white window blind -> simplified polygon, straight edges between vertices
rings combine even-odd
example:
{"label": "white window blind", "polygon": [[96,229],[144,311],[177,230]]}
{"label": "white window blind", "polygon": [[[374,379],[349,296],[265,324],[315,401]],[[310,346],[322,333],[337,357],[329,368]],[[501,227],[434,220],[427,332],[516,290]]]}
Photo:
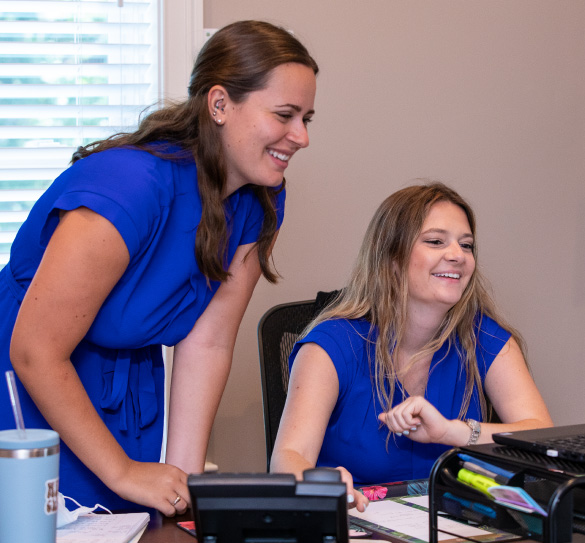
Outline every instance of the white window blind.
{"label": "white window blind", "polygon": [[1,0],[0,5],[0,267],[8,261],[10,246],[18,229],[38,197],[67,166],[76,148],[120,131],[134,130],[141,110],[159,100],[159,0]]}

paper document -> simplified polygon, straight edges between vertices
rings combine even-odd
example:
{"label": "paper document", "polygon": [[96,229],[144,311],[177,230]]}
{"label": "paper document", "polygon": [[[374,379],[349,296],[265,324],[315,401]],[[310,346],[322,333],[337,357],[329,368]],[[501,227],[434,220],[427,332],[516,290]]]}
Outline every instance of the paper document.
{"label": "paper document", "polygon": [[150,517],[149,513],[129,513],[125,514],[97,514],[81,515],[76,521],[57,530],[57,543],[126,543],[135,541],[135,536],[143,531],[149,521]]}
{"label": "paper document", "polygon": [[[392,498],[371,502],[363,514],[354,509],[350,513],[352,521],[369,529],[410,542],[429,542],[429,527],[428,496],[408,496],[401,498]],[[517,537],[510,534],[483,527],[474,526],[439,516],[438,522],[440,530],[444,530],[463,537],[459,537],[439,531],[437,540],[447,542],[464,542],[464,537],[472,537],[476,540],[488,542],[492,542]]]}

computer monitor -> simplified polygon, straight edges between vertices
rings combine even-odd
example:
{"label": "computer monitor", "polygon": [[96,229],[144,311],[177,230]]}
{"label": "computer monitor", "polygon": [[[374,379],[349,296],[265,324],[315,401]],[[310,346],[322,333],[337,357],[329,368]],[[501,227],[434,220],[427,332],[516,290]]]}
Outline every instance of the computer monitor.
{"label": "computer monitor", "polygon": [[197,536],[199,543],[348,543],[348,523],[346,489],[337,470],[318,468],[306,471],[303,481],[297,481],[291,474],[248,474],[206,473],[198,475],[190,475],[188,481]]}

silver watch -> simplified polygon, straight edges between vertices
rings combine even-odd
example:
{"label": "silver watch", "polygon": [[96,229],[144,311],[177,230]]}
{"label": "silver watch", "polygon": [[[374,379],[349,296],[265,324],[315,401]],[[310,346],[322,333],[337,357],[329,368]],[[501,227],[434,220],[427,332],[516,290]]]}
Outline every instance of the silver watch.
{"label": "silver watch", "polygon": [[478,421],[471,419],[464,420],[471,430],[471,434],[467,443],[467,446],[474,445],[478,440],[480,436],[481,432],[481,425]]}

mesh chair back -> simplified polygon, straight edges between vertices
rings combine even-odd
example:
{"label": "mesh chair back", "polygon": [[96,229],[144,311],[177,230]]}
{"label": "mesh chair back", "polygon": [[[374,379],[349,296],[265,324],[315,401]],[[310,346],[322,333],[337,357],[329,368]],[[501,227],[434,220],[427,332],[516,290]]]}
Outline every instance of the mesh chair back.
{"label": "mesh chair back", "polygon": [[266,312],[259,323],[258,330],[259,353],[263,395],[264,421],[266,441],[267,466],[269,466],[270,459],[286,398],[288,383],[288,359],[297,338],[313,317],[316,308],[315,300],[310,300],[277,305]]}
{"label": "mesh chair back", "polygon": [[267,463],[267,471],[286,399],[288,384],[288,359],[297,338],[314,317],[338,295],[340,291],[336,290],[328,292],[318,292],[315,300],[309,300],[280,304],[267,311],[261,319],[258,326],[258,338],[263,400]]}

